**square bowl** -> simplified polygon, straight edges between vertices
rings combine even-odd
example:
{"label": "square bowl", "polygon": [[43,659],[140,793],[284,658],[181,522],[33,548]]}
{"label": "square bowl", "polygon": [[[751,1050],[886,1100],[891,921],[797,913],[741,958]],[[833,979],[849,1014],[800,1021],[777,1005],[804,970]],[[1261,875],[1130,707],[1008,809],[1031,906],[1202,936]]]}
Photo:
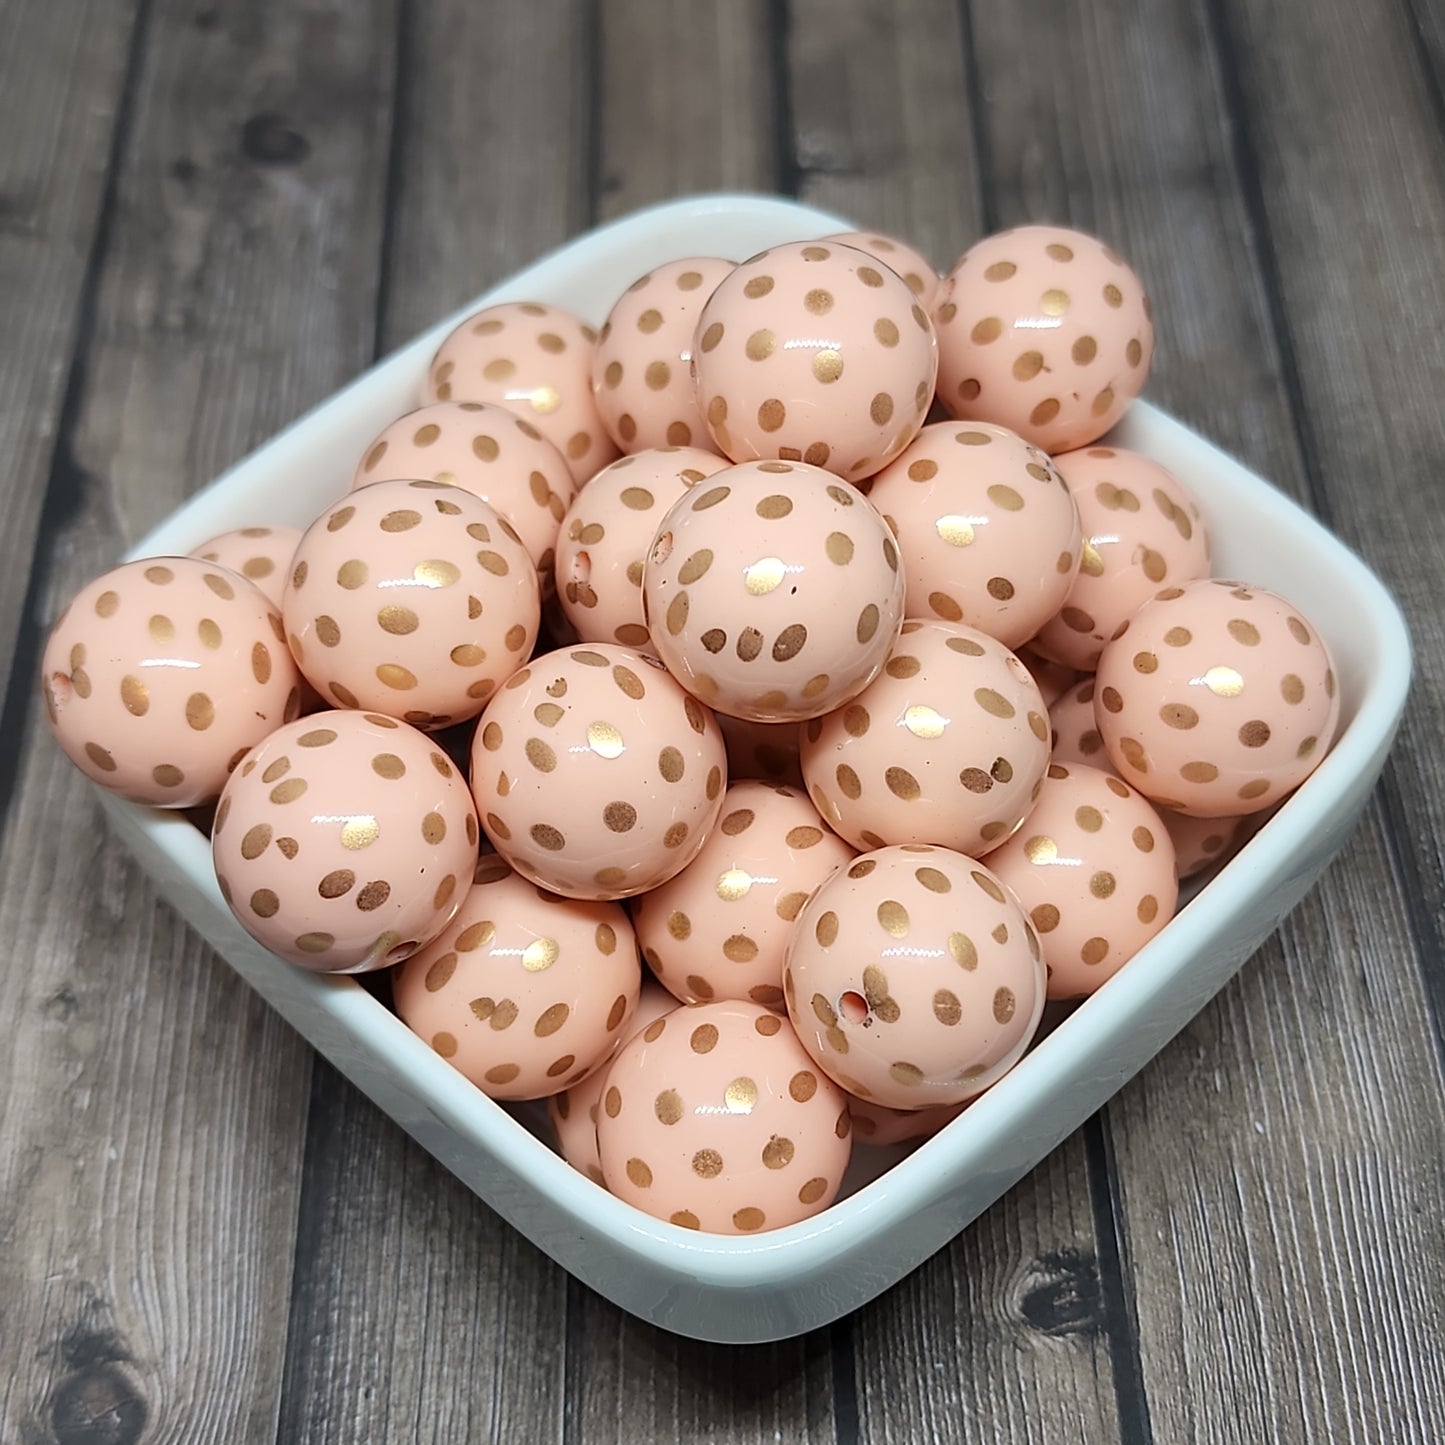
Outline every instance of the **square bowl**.
{"label": "square bowl", "polygon": [[[207,839],[184,817],[99,794],[114,830],[172,905],[271,1005],[364,1092],[504,1218],[569,1271],[624,1309],[663,1328],[714,1342],[774,1341],[823,1325],[881,1293],[930,1256],[1030,1170],[1161,1049],[1234,973],[1310,888],[1350,833],[1383,766],[1408,691],[1411,649],[1394,600],[1357,557],[1281,493],[1174,420],[1141,402],[1132,408],[1110,440],[1158,459],[1194,491],[1212,531],[1216,575],[1236,576],[1286,594],[1310,616],[1334,653],[1342,694],[1341,734],[1317,771],[1127,967],[1071,1014],[1010,1073],[939,1134],[905,1156],[863,1148],[837,1203],[811,1220],[758,1236],[715,1236],[688,1231],[644,1215],[573,1171],[540,1135],[535,1108],[507,1109],[485,1097],[352,978],[304,973],[262,949],[234,921],[216,886]],[[216,532],[258,523],[306,524],[347,487],[355,459],[381,426],[415,406],[428,361],[444,335],[470,311],[503,299],[551,301],[598,323],[637,274],[666,261],[700,253],[745,257],[776,243],[853,229],[848,221],[786,200],[721,194],[666,203],[595,230],[522,271],[396,352],[202,491],[137,545],[131,556],[184,553]]]}

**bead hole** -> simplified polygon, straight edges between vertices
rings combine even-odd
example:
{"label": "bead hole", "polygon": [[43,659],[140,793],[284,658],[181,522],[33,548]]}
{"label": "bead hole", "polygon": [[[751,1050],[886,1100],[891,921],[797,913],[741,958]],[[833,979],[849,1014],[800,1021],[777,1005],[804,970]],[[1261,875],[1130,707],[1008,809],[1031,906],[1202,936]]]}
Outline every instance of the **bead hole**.
{"label": "bead hole", "polygon": [[846,1021],[853,1024],[860,1024],[866,1022],[870,1011],[866,998],[856,990],[850,990],[841,995],[838,1001],[837,1012]]}

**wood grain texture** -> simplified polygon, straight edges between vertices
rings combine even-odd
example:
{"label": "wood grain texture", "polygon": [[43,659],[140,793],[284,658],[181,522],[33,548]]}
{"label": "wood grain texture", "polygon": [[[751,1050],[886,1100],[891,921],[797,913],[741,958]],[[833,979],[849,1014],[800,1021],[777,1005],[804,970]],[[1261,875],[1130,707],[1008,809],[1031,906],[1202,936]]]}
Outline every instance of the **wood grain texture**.
{"label": "wood grain texture", "polygon": [[[1231,987],[1107,1111],[1149,1420],[1158,1438],[1289,1439],[1430,1438],[1413,1382],[1400,1370],[1436,1329],[1436,1308],[1405,1280],[1438,1274],[1441,1214],[1431,1184],[1443,1146],[1438,1081],[1418,965],[1378,806],[1340,867]],[[1354,315],[1379,299],[1339,288],[1332,310],[1304,297],[1282,307],[1249,169],[1228,142],[1237,56],[1221,52],[1208,10],[1139,13],[1136,6],[1054,7],[1049,12],[1051,41],[1071,54],[1082,78],[1064,95],[1025,65],[1039,35],[1013,11],[976,10],[980,73],[1015,78],[985,90],[1000,225],[1051,213],[1098,230],[1131,256],[1149,281],[1161,317],[1161,351],[1151,389],[1164,403],[1309,504],[1318,498],[1313,420],[1297,410],[1292,365],[1297,321],[1319,326],[1320,363],[1333,372],[1353,349]],[[1312,198],[1357,194],[1356,179],[1303,182]],[[1328,148],[1297,134],[1289,148],[1293,170]],[[1276,70],[1261,60],[1260,85],[1278,98]],[[1391,510],[1405,517],[1415,504],[1403,484]],[[1373,1238],[1368,1262],[1340,1242]],[[1419,264],[1428,251],[1403,248]]]}
{"label": "wood grain texture", "polygon": [[[504,1224],[332,1069],[318,1065],[314,1074],[279,1439],[313,1442],[506,1440],[555,1437],[561,1425],[566,1337],[566,1274]],[[379,350],[399,343],[455,305],[562,242],[588,222],[590,183],[585,137],[592,64],[589,35],[572,5],[480,7],[461,1],[410,8],[402,32],[398,129],[390,148],[390,232],[374,261],[384,279],[376,321]]]}
{"label": "wood grain texture", "polygon": [[934,0],[908,0],[892,5],[836,5],[827,0],[793,0],[788,8],[788,68],[794,153],[801,198],[854,219],[858,225],[895,233],[917,245],[940,267],[948,266],[980,233],[982,224],[958,5]]}
{"label": "wood grain texture", "polygon": [[782,183],[777,168],[774,68],[767,0],[610,0],[598,7],[600,64],[596,126],[597,205],[599,220],[619,215],[657,201],[694,192],[727,190],[772,191]]}
{"label": "wood grain texture", "polygon": [[[0,695],[8,685],[14,661],[32,657],[34,620],[26,605],[29,561],[37,545],[52,468],[66,468],[67,458],[56,454],[57,435],[90,281],[106,186],[132,56],[138,4],[105,0],[63,8],[43,0],[16,0],[0,12],[0,133],[10,138],[0,152],[0,329],[7,341],[0,359],[0,454],[4,459],[7,562],[0,578]],[[51,513],[58,513],[65,502],[57,485]]]}
{"label": "wood grain texture", "polygon": [[1161,341],[1150,395],[1319,512],[1389,580],[1409,615],[1419,656],[1415,694],[1383,787],[1341,862],[1244,972],[1109,1108],[912,1277],[846,1321],[782,1345],[732,1349],[685,1341],[635,1321],[572,1280],[487,1210],[296,1039],[162,906],[109,842],[85,787],[51,747],[22,688],[4,712],[13,798],[0,831],[0,931],[12,960],[0,1016],[0,1440],[45,1445],[173,1441],[889,1441],[1438,1441],[1444,1434],[1445,1143],[1441,1027],[1445,1014],[1445,770],[1434,742],[1445,707],[1445,518],[1439,328],[1445,243],[1441,16],[1422,0],[1319,0],[1307,13],[1261,0],[1007,6],[920,0],[549,0],[533,5],[321,0],[12,2],[0,9],[0,323],[0,446],[6,459],[0,614],[22,662],[69,593],[201,482],[443,311],[600,218],[703,187],[780,188],[911,238],[943,265],[985,229],[1046,217],[1100,231],[1132,257],[1155,294]]}
{"label": "wood grain texture", "polygon": [[[17,795],[0,848],[0,919],[25,966],[0,997],[0,1027],[12,1043],[0,1060],[0,1223],[5,1397],[0,1437],[22,1441],[255,1440],[274,1436],[286,1336],[274,1326],[288,1295],[310,1053],[155,897],[109,840],[93,804],[30,707]],[[384,39],[373,7],[343,36],[322,4],[219,5],[200,16],[187,4],[156,4],[139,61],[133,122],[124,144],[72,430],[58,441],[78,467],[74,510],[56,534],[40,607],[48,620],[74,590],[210,475],[339,383],[370,353],[370,326],[357,327],[341,295],[354,246],[379,235],[383,203],[372,160],[386,97],[369,91],[366,78]],[[363,99],[347,122],[325,117],[338,92]]]}
{"label": "wood grain texture", "polygon": [[[1113,1438],[1117,1432],[1111,1347],[1082,1136],[1075,1135],[1024,1182],[899,1287],[858,1312],[853,1321],[858,1421],[863,1439],[884,1441],[977,1438],[1029,1440]],[[801,197],[905,237],[945,267],[984,229],[985,168],[980,165],[968,96],[967,51],[957,6],[922,0],[896,7],[838,7],[808,0],[790,6],[789,71]],[[907,1379],[927,1381],[924,1389],[899,1389],[898,1361],[910,1361]],[[1016,1379],[1024,1388],[1000,1390],[999,1381]]]}

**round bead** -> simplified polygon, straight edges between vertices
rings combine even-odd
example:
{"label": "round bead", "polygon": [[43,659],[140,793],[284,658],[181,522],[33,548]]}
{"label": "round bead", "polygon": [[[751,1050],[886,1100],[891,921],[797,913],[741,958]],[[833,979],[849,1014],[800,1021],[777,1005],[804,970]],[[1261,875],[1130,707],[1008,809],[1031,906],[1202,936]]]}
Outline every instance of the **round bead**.
{"label": "round bead", "polygon": [[627,453],[668,446],[708,447],[712,443],[698,402],[691,372],[693,342],[699,316],[716,286],[735,268],[732,262],[713,257],[694,257],[666,263],[643,275],[617,300],[602,328],[592,365],[592,384],[597,412],[613,440]]}
{"label": "round bead", "polygon": [[289,574],[292,557],[302,535],[300,529],[286,526],[250,526],[217,535],[191,550],[189,556],[212,563],[240,574],[257,587],[274,607],[279,611],[285,580]]}
{"label": "round bead", "polygon": [[677,679],[706,703],[726,713],[763,722],[797,721],[824,714],[857,694],[877,673],[902,621],[904,588],[896,543],[881,517],[858,492],[824,470],[803,464],[765,460],[726,468],[678,500],[664,517],[644,570],[646,612],[657,652]]}
{"label": "round bead", "polygon": [[746,999],[774,1009],[783,1008],[782,968],[793,921],[815,887],[854,856],[854,850],[829,830],[801,790],[744,780],[727,789],[718,823],[694,862],[662,886],[640,897],[634,905],[634,920],[644,957],[659,979],[680,999],[689,1003],[727,998]]}
{"label": "round bead", "polygon": [[531,559],[510,523],[473,493],[434,481],[382,481],[358,489],[323,513],[308,529],[296,551],[282,606],[291,650],[310,681],[327,701],[389,713],[426,730],[475,717],[492,693],[529,655],[537,634],[540,613],[537,575]]}
{"label": "round bead", "polygon": [[[1094,698],[1097,686],[1091,675],[1073,685],[1050,705],[1050,721],[1053,738],[1052,762],[1063,764],[1082,764],[1117,775],[1104,749],[1095,716]],[[1168,832],[1174,848],[1177,873],[1182,881],[1228,858],[1243,839],[1245,818],[1241,817],[1196,818],[1156,805],[1157,811]]]}
{"label": "round bead", "polygon": [[990,856],[990,867],[1014,892],[1028,913],[1042,945],[1050,999],[1075,999],[1095,992],[1173,917],[1178,889],[1173,845],[1161,818],[1145,798],[1112,774],[1086,766],[1053,763],[1026,827]]}
{"label": "round bead", "polygon": [[578,898],[622,898],[659,886],[695,857],[718,814],[726,781],[724,744],[712,713],[689,695],[650,657],[616,645],[592,644],[539,656],[509,680],[481,717],[471,747],[471,783],[484,828],[498,850],[519,872],[552,891]]}
{"label": "round bead", "polygon": [[1109,447],[1093,447],[1056,458],[1056,464],[1073,493],[1084,526],[1083,564],[1058,614],[1045,621],[1034,640],[1039,653],[1083,672],[1095,669],[1102,649],[1131,615],[1165,585],[1181,585],[1210,575],[1210,544],[1200,510],[1192,495],[1161,465],[1139,454]]}
{"label": "round bead", "polygon": [[822,238],[825,244],[835,242],[863,252],[881,262],[904,280],[922,307],[927,310],[932,304],[941,279],[931,262],[914,247],[897,237],[871,232],[847,232]]}
{"label": "round bead", "polygon": [[649,631],[643,620],[642,583],[645,560],[661,520],[673,503],[699,482],[729,464],[725,459],[694,446],[643,451],[624,457],[602,469],[575,498],[562,522],[557,544],[557,569],[561,605],[579,640],[609,642],[650,649]]}
{"label": "round bead", "polygon": [[821,1069],[850,1093],[883,1107],[908,1109],[961,1103],[988,1088],[1024,1054],[1042,1013],[1046,986],[1037,939],[1017,901],[990,870],[973,859],[943,848],[902,845],[863,855],[823,884],[799,916],[785,970],[786,1004],[800,1039]]}
{"label": "round bead", "polygon": [[485,500],[513,526],[536,567],[544,593],[551,590],[558,526],[577,489],[565,459],[531,422],[504,407],[478,402],[441,402],[411,412],[386,427],[365,449],[351,481],[354,489],[382,480],[429,480],[459,487]]}
{"label": "round bead", "polygon": [[902,454],[873,479],[868,501],[882,513],[897,537],[906,581],[906,607],[909,617],[936,617],[982,630],[1012,648],[1022,644],[1059,611],[1078,571],[1082,538],[1078,511],[1069,490],[1046,454],[1006,429],[986,423],[943,422],[927,426]]}
{"label": "round bead", "polygon": [[933,311],[940,352],[938,399],[954,417],[1003,424],[1051,454],[1086,446],[1113,426],[1144,387],[1153,353],[1154,333],[1149,303],[1139,279],[1127,263],[1097,239],[1061,226],[1024,226],[983,239],[966,252],[942,281]]}
{"label": "round bead", "polygon": [[41,691],[49,724],[64,753],[95,783],[132,801],[163,807],[189,807],[214,799],[245,752],[300,709],[301,679],[287,649],[279,612],[253,584],[229,570],[192,558],[161,557],[132,562],[113,569],[82,588],[51,629],[41,664]]}
{"label": "round bead", "polygon": [[615,903],[566,900],[534,886],[493,856],[484,861],[457,914],[442,934],[398,969],[393,982],[393,1002],[402,1021],[481,1090],[496,1099],[521,1100],[554,1095],[601,1066],[621,1044],[637,1003],[641,973],[634,936],[624,908]]}
{"label": "round bead", "polygon": [[602,1168],[609,1190],[641,1210],[685,1228],[730,1235],[780,1228],[820,1213],[835,1197],[851,1152],[851,1126],[843,1093],[825,1076],[820,1075],[785,1019],[755,1004],[733,1001],[681,1008],[654,1022],[624,1048],[609,1070],[596,1130]]}
{"label": "round bead", "polygon": [[493,305],[469,316],[442,342],[431,362],[421,398],[424,403],[440,401],[481,401],[503,406],[528,420],[564,455],[577,486],[619,454],[595,408],[590,380],[597,333],[577,316],[558,307],[526,302]]}
{"label": "round bead", "polygon": [[829,824],[856,846],[874,848],[894,843],[932,843],[977,856],[1002,843],[1024,821],[1048,762],[1049,734],[1043,701],[1029,672],[1006,647],[983,633],[962,626],[909,619],[880,676],[849,705],[802,728],[801,762],[811,798]]}
{"label": "round bead", "polygon": [[1289,601],[1264,589],[1231,581],[1210,580],[1165,589],[1133,615],[1124,633],[1104,649],[1096,677],[1095,716],[1104,745],[1119,776],[1157,803],[1201,818],[1250,814],[1274,805],[1312,773],[1331,745],[1339,722],[1339,699],[1331,656],[1317,632]]}
{"label": "round bead", "polygon": [[211,842],[219,888],[241,925],[267,949],[311,971],[361,973],[408,958],[444,928],[456,912],[476,865],[478,826],[464,779],[433,741],[413,728],[381,714],[328,710],[278,728],[247,755],[221,795]]}
{"label": "round bead", "polygon": [[736,267],[715,290],[699,320],[693,355],[698,398],[716,445],[735,461],[771,458],[821,465],[852,482],[867,477],[894,458],[916,436],[932,399],[937,366],[936,344],[929,318],[903,279],[862,251],[838,243],[802,242],[777,246]]}
{"label": "round bead", "polygon": [[[575,1085],[548,1097],[548,1115],[562,1156],[572,1167],[605,1189],[597,1143],[597,1121],[607,1083],[608,1071],[606,1067],[597,1069]],[[645,971],[635,1012],[622,1030],[624,1046],[657,1019],[672,1013],[680,1007],[677,999]]]}

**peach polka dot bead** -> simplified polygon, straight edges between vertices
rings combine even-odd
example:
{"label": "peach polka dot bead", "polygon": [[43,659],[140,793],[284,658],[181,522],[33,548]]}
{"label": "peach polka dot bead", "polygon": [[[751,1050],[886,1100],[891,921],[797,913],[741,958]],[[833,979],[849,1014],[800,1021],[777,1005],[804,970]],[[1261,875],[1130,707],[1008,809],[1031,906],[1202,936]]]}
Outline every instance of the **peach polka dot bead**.
{"label": "peach polka dot bead", "polygon": [[665,263],[637,279],[614,305],[602,327],[592,364],[592,382],[596,409],[611,438],[627,453],[666,446],[710,447],[711,441],[691,376],[694,336],[702,309],[719,283],[733,270],[735,263],[713,257],[696,257]]}
{"label": "peach polka dot bead", "polygon": [[811,798],[829,824],[857,847],[874,848],[895,843],[934,843],[977,856],[1002,843],[1026,817],[1049,760],[1049,734],[1043,701],[1029,672],[1003,645],[981,632],[955,625],[909,619],[880,676],[850,704],[802,728],[801,761]]}
{"label": "peach polka dot bead", "polygon": [[440,401],[480,401],[504,406],[534,425],[563,454],[578,487],[619,454],[602,423],[592,398],[591,375],[597,337],[593,328],[563,308],[528,302],[493,305],[466,318],[442,343],[431,362],[421,398],[424,403]]}
{"label": "peach polka dot bead", "polygon": [[299,711],[301,678],[290,656],[278,611],[254,585],[229,570],[192,558],[159,557],[123,564],[84,586],[54,624],[41,659],[41,687],[48,722],[62,750],[94,783],[133,801],[163,807],[190,807],[214,798],[247,750]]}
{"label": "peach polka dot bead", "polygon": [[621,643],[628,646],[649,647],[649,631],[643,620],[642,587],[644,564],[660,522],[673,503],[704,478],[728,465],[725,459],[695,447],[644,450],[622,458],[601,470],[575,498],[561,525],[557,546],[560,604],[580,640]]}
{"label": "peach polka dot bead", "polygon": [[1324,758],[1339,726],[1339,698],[1331,655],[1316,630],[1288,600],[1264,589],[1232,581],[1210,580],[1165,589],[1133,615],[1125,633],[1103,650],[1096,679],[1095,716],[1108,756],[1122,778],[1157,803],[1201,818],[1249,814],[1271,807],[1302,782]]}
{"label": "peach polka dot bead", "polygon": [[728,788],[718,822],[698,856],[674,878],[635,901],[634,920],[644,957],[658,978],[682,1001],[690,1003],[726,998],[747,999],[773,1009],[783,1008],[782,967],[793,922],[813,889],[854,856],[854,850],[829,830],[801,790],[744,780]]}
{"label": "peach polka dot bead", "polygon": [[1161,818],[1145,798],[1112,774],[1085,766],[1051,764],[1037,804],[1024,829],[990,856],[990,865],[1026,908],[1043,948],[1049,999],[1073,999],[1094,993],[1173,917],[1178,889],[1173,846]]}
{"label": "peach polka dot bead", "polygon": [[485,500],[512,524],[537,569],[544,592],[551,590],[555,547],[560,522],[577,489],[565,459],[531,422],[502,407],[479,402],[442,402],[416,410],[390,424],[365,449],[351,481],[352,490],[382,480],[429,480],[459,487]]}
{"label": "peach polka dot bead", "polygon": [[[1053,738],[1052,762],[1062,764],[1082,764],[1114,774],[1096,722],[1094,700],[1097,685],[1091,675],[1062,694],[1050,707],[1050,721]],[[1174,847],[1177,873],[1182,881],[1225,859],[1243,838],[1243,817],[1196,818],[1155,805]]]}
{"label": "peach polka dot bead", "polygon": [[1021,1058],[1041,1018],[1046,988],[1038,941],[1013,894],[980,862],[949,850],[911,844],[866,854],[825,882],[799,916],[785,971],[786,1004],[801,1041],[820,1068],[852,1095],[895,1110],[961,1104],[989,1087]]}
{"label": "peach polka dot bead", "polygon": [[1149,302],[1139,278],[1123,259],[1097,239],[1067,228],[1037,224],[986,237],[968,250],[944,278],[932,313],[939,341],[938,398],[955,418],[991,421],[1008,427],[1051,454],[1086,446],[1111,428],[1143,389],[1152,359],[1154,334]]}
{"label": "peach polka dot bead", "polygon": [[407,725],[380,714],[328,710],[280,727],[247,755],[220,797],[211,848],[220,889],[241,925],[267,949],[313,972],[360,973],[408,959],[449,924],[463,898],[476,862],[479,830],[465,780],[432,740]]}
{"label": "peach polka dot bead", "polygon": [[541,655],[510,679],[481,717],[471,747],[471,783],[484,828],[499,852],[518,871],[544,887],[572,898],[621,898],[659,886],[695,858],[718,814],[726,784],[724,744],[712,713],[683,690],[652,657],[616,645],[590,644]]}
{"label": "peach polka dot bead", "polygon": [[[548,1115],[562,1155],[569,1164],[605,1189],[597,1143],[597,1120],[607,1082],[608,1071],[605,1067],[595,1070],[574,1086],[548,1097]],[[636,1010],[622,1032],[624,1046],[657,1019],[676,1011],[680,1006],[677,999],[652,977],[644,973]]]}
{"label": "peach polka dot bead", "polygon": [[848,1105],[854,1133],[855,1145],[886,1147],[932,1137],[959,1116],[967,1105],[963,1103],[912,1110],[885,1108],[869,1101],[849,1096]]}
{"label": "peach polka dot bead", "polygon": [[820,467],[766,460],[726,468],[677,501],[664,517],[644,570],[644,594],[654,647],[675,677],[703,701],[723,712],[761,722],[801,721],[840,706],[869,683],[881,666],[903,616],[904,586],[896,543],[881,517],[858,492]]}
{"label": "peach polka dot bead", "polygon": [[609,1069],[597,1129],[601,1163],[608,1189],[635,1207],[684,1228],[723,1234],[747,1234],[784,1227],[819,1214],[835,1198],[851,1153],[851,1127],[843,1092],[815,1067],[785,1018],[752,1003],[731,1001],[680,1008],[646,1028],[625,1047]]}
{"label": "peach polka dot bead", "polygon": [[495,509],[469,491],[433,481],[381,481],[353,491],[314,521],[297,549],[282,604],[287,636],[297,661],[320,695],[337,704],[389,713],[426,730],[475,717],[498,686],[528,657],[537,634],[540,613],[537,571],[515,530]]}
{"label": "peach polka dot bead", "polygon": [[871,232],[847,232],[821,238],[825,244],[838,243],[863,252],[881,262],[904,280],[926,311],[932,304],[941,280],[933,265],[920,251],[898,237]]}
{"label": "peach polka dot bead", "polygon": [[1081,671],[1095,668],[1103,648],[1138,607],[1150,599],[1163,585],[1181,585],[1209,576],[1210,552],[1207,530],[1196,500],[1163,466],[1141,455],[1115,448],[1096,447],[1058,457],[1054,462],[1072,490],[1084,525],[1083,564],[1058,614],[1045,622],[1034,641],[1041,654]]}
{"label": "peach polka dot bead", "polygon": [[188,555],[214,564],[240,574],[258,588],[275,607],[279,610],[285,581],[289,573],[291,559],[302,535],[300,529],[286,526],[250,526],[213,537],[192,550]]}
{"label": "peach polka dot bead", "polygon": [[771,458],[823,466],[851,482],[869,476],[893,459],[917,434],[932,399],[937,366],[936,343],[928,316],[902,278],[867,254],[839,243],[801,242],[777,246],[740,265],[717,287],[700,317],[694,353],[697,393],[714,441],[734,461]]}
{"label": "peach polka dot bead", "polygon": [[729,776],[733,780],[754,779],[800,787],[804,787],[799,754],[799,730],[796,724],[759,723],[718,713],[717,720],[722,730],[727,749]]}
{"label": "peach polka dot bead", "polygon": [[1046,454],[1003,427],[985,423],[928,425],[895,461],[873,478],[868,499],[894,530],[903,561],[908,615],[966,623],[1013,647],[1025,642],[1059,610],[1075,580],[1081,553],[1081,524],[1073,496]]}
{"label": "peach polka dot bead", "polygon": [[397,1013],[409,1027],[489,1097],[510,1100],[542,1098],[576,1083],[607,1060],[623,1040],[638,999],[641,972],[632,929],[620,904],[562,899],[534,886],[494,857],[485,860],[453,921],[429,946],[412,957],[394,976],[393,996]]}

